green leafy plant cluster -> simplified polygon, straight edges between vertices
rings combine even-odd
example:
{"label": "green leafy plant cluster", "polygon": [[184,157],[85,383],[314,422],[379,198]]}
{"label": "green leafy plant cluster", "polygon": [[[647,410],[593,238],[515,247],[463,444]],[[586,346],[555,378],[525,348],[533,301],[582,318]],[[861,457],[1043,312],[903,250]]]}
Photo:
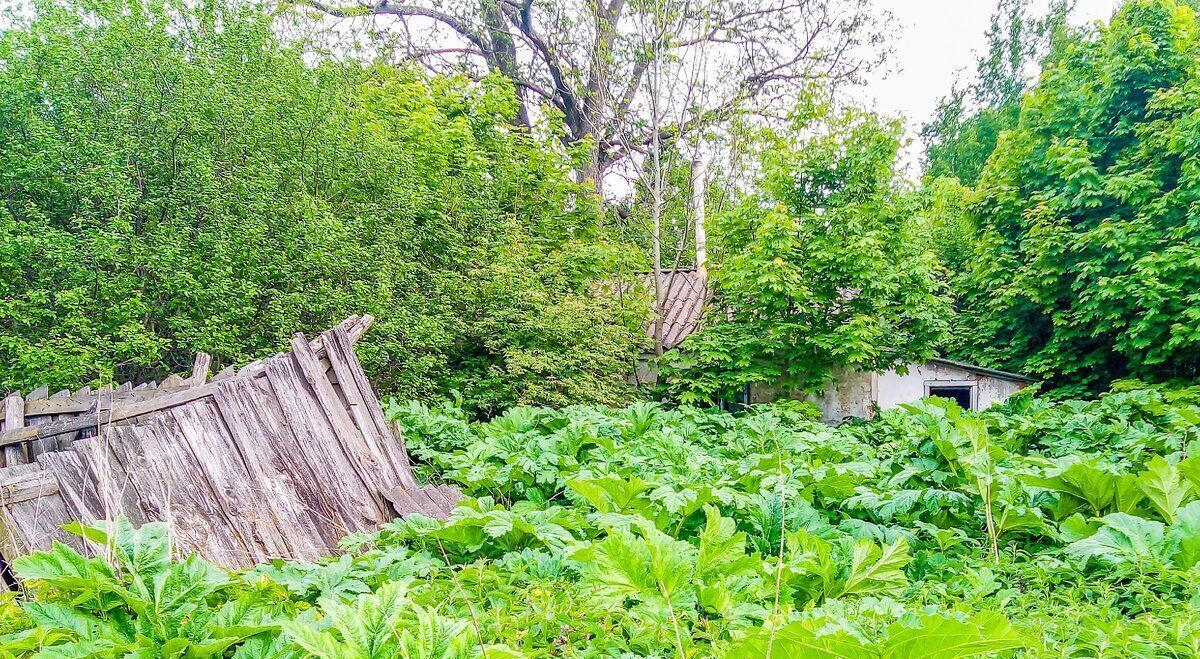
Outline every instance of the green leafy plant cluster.
{"label": "green leafy plant cluster", "polygon": [[753,191],[713,218],[709,275],[712,297],[700,330],[662,360],[661,377],[668,392],[680,402],[706,404],[715,399],[731,400],[750,386],[774,387],[788,393],[818,390],[842,371],[879,371],[931,357],[949,324],[952,311],[919,208],[920,199],[906,188],[897,165],[903,126],[860,108],[839,108],[815,96],[796,106],[785,129],[763,131],[757,153],[761,174]]}
{"label": "green leafy plant cluster", "polygon": [[1130,0],[1122,4],[1109,23],[1060,41],[1037,83],[1022,99],[1010,130],[1001,133],[973,192],[970,211],[979,230],[971,265],[957,285],[961,311],[957,350],[968,359],[1044,378],[1064,396],[1103,391],[1116,379],[1132,377],[1158,381],[1194,379],[1200,368],[1200,339],[1194,320],[1200,313],[1194,292],[1200,280],[1199,237],[1194,220],[1197,201],[1197,118],[1200,114],[1200,30],[1195,3],[1176,0]]}
{"label": "green leafy plant cluster", "polygon": [[1200,560],[1200,445],[1195,442],[1200,401],[1194,393],[1130,389],[1087,402],[1048,403],[1022,395],[1001,409],[973,415],[936,399],[885,412],[875,421],[832,428],[813,422],[793,407],[760,406],[743,415],[643,403],[628,407],[517,408],[486,423],[472,423],[459,407],[390,403],[427,478],[451,481],[468,496],[446,521],[415,516],[343,540],[344,554],[312,564],[276,561],[233,575],[194,558],[174,560],[163,525],[132,529],[124,521],[72,528],[99,549],[93,558],[64,546],[15,561],[29,598],[6,602],[1,657],[451,658],[464,657],[1183,657],[1200,653],[1200,612],[1195,596]]}
{"label": "green leafy plant cluster", "polygon": [[594,191],[571,180],[572,157],[552,138],[510,125],[517,106],[512,88],[499,80],[428,75],[413,69],[340,61],[279,37],[274,15],[253,4],[213,2],[192,5],[121,0],[37,1],[0,19],[0,390],[72,387],[99,380],[142,381],[189,369],[195,350],[211,353],[219,368],[275,353],[298,331],[319,332],[353,313],[375,315],[376,323],[359,348],[373,382],[398,396],[424,398],[460,391],[467,406],[487,415],[517,404],[620,403],[628,397],[625,375],[637,348],[647,307],[595,294],[595,286],[628,265],[632,247],[606,240]]}

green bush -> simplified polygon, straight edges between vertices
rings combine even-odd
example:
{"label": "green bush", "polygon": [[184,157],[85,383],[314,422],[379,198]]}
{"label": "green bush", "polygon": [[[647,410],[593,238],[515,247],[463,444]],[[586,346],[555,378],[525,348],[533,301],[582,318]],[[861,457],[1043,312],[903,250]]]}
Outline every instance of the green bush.
{"label": "green bush", "polygon": [[485,413],[519,403],[618,402],[628,394],[624,384],[645,312],[592,292],[629,258],[627,246],[607,242],[598,230],[600,211],[593,193],[570,180],[570,162],[555,145],[508,124],[515,110],[513,90],[496,80],[432,77],[414,71],[340,63],[280,41],[262,10],[205,3],[192,10],[135,0],[38,1],[0,39],[0,389],[77,386],[99,380],[145,380],[188,369],[195,351],[209,351],[219,365],[244,362],[282,349],[295,331],[317,332],[353,313],[372,313],[378,320],[359,351],[379,387],[406,397],[444,396],[458,388],[472,408]]}

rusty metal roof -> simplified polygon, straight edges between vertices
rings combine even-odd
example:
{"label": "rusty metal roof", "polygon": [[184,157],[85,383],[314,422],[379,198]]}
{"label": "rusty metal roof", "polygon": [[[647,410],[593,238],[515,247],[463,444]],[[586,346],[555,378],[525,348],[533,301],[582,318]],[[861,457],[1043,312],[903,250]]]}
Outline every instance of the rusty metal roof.
{"label": "rusty metal roof", "polygon": [[[662,272],[664,286],[666,293],[664,307],[663,350],[670,350],[679,346],[688,336],[699,328],[701,319],[710,294],[704,278],[693,269]],[[648,290],[654,291],[654,273],[643,273],[642,278]],[[654,331],[653,321],[647,328],[648,335],[653,339]]]}

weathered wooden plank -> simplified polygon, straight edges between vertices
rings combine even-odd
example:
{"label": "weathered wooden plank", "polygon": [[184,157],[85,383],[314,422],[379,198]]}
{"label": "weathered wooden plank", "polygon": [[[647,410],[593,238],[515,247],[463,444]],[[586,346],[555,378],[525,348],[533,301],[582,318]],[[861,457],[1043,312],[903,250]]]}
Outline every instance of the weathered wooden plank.
{"label": "weathered wooden plank", "polygon": [[4,500],[0,501],[0,553],[9,558],[13,558],[35,550],[48,549],[55,540],[83,550],[83,541],[59,529],[68,516],[53,477],[38,464],[25,464],[6,468],[0,472],[0,479],[6,482]]}
{"label": "weathered wooden plank", "polygon": [[438,485],[437,488],[446,500],[447,506],[446,510],[447,516],[456,508],[464,496],[458,489],[448,485]]}
{"label": "weathered wooden plank", "polygon": [[[4,399],[4,436],[10,435],[18,436],[29,431],[25,426],[24,417],[25,403],[19,393],[13,393]],[[0,465],[7,466],[29,463],[29,459],[26,448],[23,444],[29,440],[25,439],[18,442],[0,442],[0,446],[5,447],[0,451],[0,455],[3,459]],[[32,437],[36,439],[36,428]]]}
{"label": "weathered wooden plank", "polygon": [[209,376],[212,358],[208,353],[198,352],[195,357],[192,372],[187,382],[188,386],[194,387],[202,385],[207,381]]}
{"label": "weathered wooden plank", "polygon": [[425,514],[422,504],[415,499],[412,491],[403,486],[396,486],[384,491],[384,496],[392,505],[396,514],[404,519],[413,514]]}
{"label": "weathered wooden plank", "polygon": [[326,499],[332,514],[331,521],[340,533],[370,530],[390,518],[386,502],[374,493],[365,479],[355,468],[345,446],[338,439],[327,417],[320,409],[314,393],[310,390],[295,361],[288,355],[271,360],[265,374],[272,395],[266,397],[276,406],[284,427],[295,437],[298,459],[304,460],[313,472],[318,484],[327,491]]}
{"label": "weathered wooden plank", "polygon": [[88,481],[92,484],[96,496],[99,500],[100,519],[113,519],[123,515],[136,527],[148,522],[163,520],[158,509],[151,510],[140,493],[130,473],[137,465],[127,466],[112,448],[112,437],[110,428],[104,436],[78,440],[72,446],[70,450],[76,453]]}
{"label": "weathered wooden plank", "polygon": [[0,434],[0,448],[44,437],[50,437],[68,432],[115,423],[168,408],[180,405],[212,395],[217,385],[212,383],[198,387],[172,392],[138,401],[109,403],[104,396],[99,399],[104,402],[98,411],[58,420],[42,426],[23,428],[12,431],[7,430]]}
{"label": "weathered wooden plank", "polygon": [[[30,459],[35,460],[40,454],[58,449],[58,438],[43,438],[32,442],[27,448]],[[26,411],[31,401],[35,403],[47,398],[48,388],[43,386],[31,392],[25,399],[25,405]],[[44,417],[30,418],[26,413],[26,425],[31,426],[43,425],[52,421],[52,417]]]}
{"label": "weathered wooden plank", "polygon": [[28,501],[58,493],[58,488],[55,480],[51,477],[39,466],[35,464],[24,464],[8,467],[0,471],[0,505],[9,505]]}
{"label": "weathered wooden plank", "polygon": [[104,508],[78,452],[70,450],[48,452],[38,456],[37,461],[53,478],[57,490],[64,503],[68,515],[67,520],[88,523],[106,517]]}
{"label": "weathered wooden plank", "polygon": [[[373,316],[368,315],[364,316],[351,316],[338,325],[344,328],[352,344],[357,342],[374,321]],[[237,371],[237,376],[249,376],[261,374],[266,369],[266,363],[272,359],[286,357],[286,353],[279,353],[269,358],[248,364]],[[323,338],[319,336],[310,343],[311,350],[326,371],[330,369]]]}
{"label": "weathered wooden plank", "polygon": [[243,538],[233,532],[234,526],[229,517],[238,511],[226,510],[220,497],[209,484],[191,452],[178,441],[181,432],[171,414],[159,414],[139,425],[111,428],[111,446],[125,465],[145,507],[168,525],[181,546],[191,548],[208,560],[230,567],[249,567],[259,553],[252,551]]}
{"label": "weathered wooden plank", "polygon": [[[333,549],[339,536],[352,531],[374,530],[398,511],[444,517],[460,495],[445,486],[419,488],[412,477],[401,437],[388,423],[351,347],[374,319],[354,316],[311,342],[297,335],[292,353],[257,362],[238,372],[229,367],[206,382],[211,365],[198,363],[188,381],[173,375],[159,387],[122,385],[115,393],[110,385],[95,394],[62,392],[46,399],[44,390],[22,403],[21,412],[39,412],[35,427],[21,428],[5,414],[0,448],[25,440],[101,433],[99,437],[77,439],[69,449],[42,453],[33,467],[49,483],[24,481],[0,507],[21,542],[41,541],[64,521],[128,516],[135,525],[155,520],[168,523],[180,545],[228,567],[245,567],[269,557],[315,558]],[[79,410],[75,399],[86,397],[87,408]],[[0,470],[0,484],[4,483],[8,470]]]}
{"label": "weathered wooden plank", "polygon": [[[62,396],[62,392],[50,398],[42,400],[27,400],[25,414],[26,418],[50,415],[79,414],[96,411],[102,404],[97,394],[81,394]],[[126,404],[138,401],[147,401],[155,398],[165,393],[152,387],[141,385],[146,388],[136,388],[128,392],[118,392],[104,399],[103,403],[106,407],[113,404]]]}
{"label": "weathered wooden plank", "polygon": [[420,487],[411,472],[406,454],[383,414],[380,403],[361,369],[345,330],[339,326],[323,334],[322,338],[333,370],[336,374],[343,394],[358,425],[371,450],[376,454],[383,469],[391,473],[391,481],[388,485],[398,483],[410,488]]}
{"label": "weathered wooden plank", "polygon": [[[57,445],[57,450],[66,450],[79,436],[80,432],[71,432],[59,435],[56,439]],[[71,396],[70,390],[64,389],[54,394],[50,399],[60,399],[67,398]],[[71,414],[61,414],[41,418],[44,419],[49,419],[49,421],[41,421],[39,425],[68,417]]]}
{"label": "weathered wooden plank", "polygon": [[286,537],[287,529],[272,512],[273,503],[268,491],[263,489],[253,478],[244,461],[236,441],[231,437],[214,401],[206,400],[175,408],[166,413],[174,420],[178,429],[174,445],[181,454],[190,451],[190,457],[215,494],[223,509],[228,512],[229,527],[242,541],[250,552],[249,558],[254,563],[277,557],[290,558],[294,553]]}
{"label": "weathered wooden plank", "polygon": [[382,495],[383,491],[397,484],[397,479],[390,465],[381,465],[381,455],[375,445],[367,439],[354,422],[339,395],[328,380],[309,344],[301,334],[292,339],[292,356],[315,398],[318,407],[334,430],[334,435],[341,445],[354,468],[363,478],[371,492],[376,496],[377,504],[382,511],[388,511],[388,505]]}
{"label": "weathered wooden plank", "polygon": [[[264,378],[240,378],[229,381],[219,388],[214,399],[224,423],[235,442],[249,473],[249,481],[261,490],[262,500],[269,503],[268,509],[285,538],[291,552],[288,557],[306,560],[314,560],[336,548],[339,535],[330,521],[334,514],[323,490],[332,490],[337,483],[319,481],[302,454],[294,436],[283,426],[267,398],[256,386],[256,381]],[[331,496],[343,496],[340,492],[329,491]],[[264,379],[262,386],[269,386]]]}

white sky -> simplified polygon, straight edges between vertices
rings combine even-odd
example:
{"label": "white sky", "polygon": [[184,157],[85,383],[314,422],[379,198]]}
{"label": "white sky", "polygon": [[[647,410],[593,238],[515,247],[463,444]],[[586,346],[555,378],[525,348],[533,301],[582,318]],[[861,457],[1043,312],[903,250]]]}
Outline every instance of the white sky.
{"label": "white sky", "polygon": [[[877,7],[892,12],[895,18],[894,36],[891,42],[894,52],[887,69],[874,73],[866,88],[860,93],[881,112],[906,118],[912,140],[907,157],[912,172],[923,148],[918,142],[917,134],[922,123],[930,118],[939,100],[949,92],[959,74],[973,75],[976,57],[986,46],[985,32],[999,0],[876,0]],[[1120,0],[1078,0],[1072,23],[1082,25],[1110,17]]]}

